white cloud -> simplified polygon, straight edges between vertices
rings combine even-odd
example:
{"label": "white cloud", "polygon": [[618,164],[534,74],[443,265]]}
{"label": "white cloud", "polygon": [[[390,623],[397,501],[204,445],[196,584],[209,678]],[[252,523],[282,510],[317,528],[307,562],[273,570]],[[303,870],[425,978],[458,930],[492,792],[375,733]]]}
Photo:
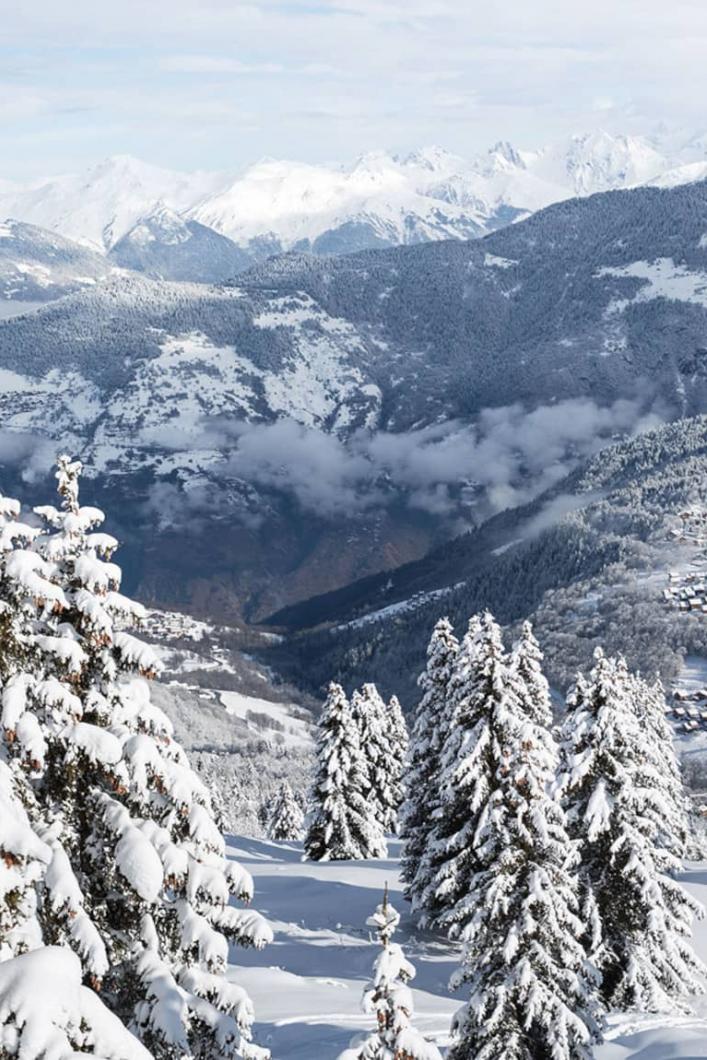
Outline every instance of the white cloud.
{"label": "white cloud", "polygon": [[[119,4],[36,0],[30,5],[6,5],[0,25],[5,80],[11,82],[2,113],[5,176],[32,167],[38,175],[107,153],[133,153],[170,165],[232,169],[263,155],[318,160],[351,157],[374,146],[406,151],[422,143],[438,142],[466,156],[502,138],[530,148],[569,133],[609,123],[617,131],[648,132],[660,121],[683,127],[701,127],[706,80],[707,5],[700,0],[600,0],[582,5],[550,0],[508,0],[502,5],[470,4],[465,0],[300,0],[124,0]],[[64,102],[68,95],[93,104],[95,121],[80,131]],[[58,165],[42,155],[52,126],[64,132],[67,156]],[[233,114],[249,113],[247,128],[234,137]],[[199,128],[203,115],[210,115],[211,129]],[[21,157],[13,149],[13,137],[23,144]],[[161,100],[163,121],[155,119]],[[31,155],[31,134],[38,142]],[[345,83],[347,93],[332,91]]]}
{"label": "white cloud", "polygon": [[214,74],[261,75],[270,75],[282,73],[285,68],[279,63],[247,63],[226,57],[214,55],[174,55],[161,58],[159,64],[161,69],[170,72],[205,75]]}
{"label": "white cloud", "polygon": [[[190,440],[191,447],[223,451],[222,472],[264,487],[293,495],[303,508],[327,516],[379,509],[392,501],[455,520],[473,507],[477,515],[484,515],[525,502],[559,481],[578,460],[592,453],[617,435],[649,429],[661,420],[643,411],[639,402],[620,400],[604,408],[586,397],[566,400],[527,411],[519,404],[484,410],[472,425],[453,421],[403,433],[355,433],[348,441],[284,418],[273,423],[232,422],[219,417],[204,423],[202,437]],[[159,438],[153,433],[144,440],[181,449],[184,437],[160,429]]]}

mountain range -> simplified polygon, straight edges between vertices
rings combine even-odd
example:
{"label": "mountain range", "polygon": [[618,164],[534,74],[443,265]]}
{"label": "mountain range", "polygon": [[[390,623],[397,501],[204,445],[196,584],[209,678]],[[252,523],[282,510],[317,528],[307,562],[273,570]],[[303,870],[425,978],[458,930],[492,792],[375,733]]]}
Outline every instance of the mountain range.
{"label": "mountain range", "polygon": [[72,291],[84,288],[105,279],[117,271],[109,259],[100,253],[51,231],[29,224],[11,220],[0,223],[0,302],[39,302],[50,301]]}
{"label": "mountain range", "polygon": [[481,239],[436,242],[330,257],[295,252],[261,263],[229,284],[168,283],[125,270],[0,325],[0,400],[4,478],[40,476],[59,444],[85,459],[97,501],[118,514],[120,536],[126,539],[130,586],[147,599],[217,615],[261,619],[294,603],[420,558],[431,548],[545,492],[601,446],[705,409],[707,399],[707,181],[665,188],[643,187],[563,201]]}
{"label": "mountain range", "polygon": [[502,141],[478,158],[466,159],[434,146],[400,157],[378,150],[345,165],[319,165],[264,159],[238,174],[173,172],[126,156],[111,157],[83,172],[24,184],[0,183],[0,216],[41,227],[107,255],[116,263],[163,279],[221,280],[277,253],[293,250],[330,254],[445,239],[463,240],[485,234],[560,200],[649,183],[668,187],[707,177],[707,140],[701,136],[648,138],[596,132],[577,136],[539,150],[524,151]]}

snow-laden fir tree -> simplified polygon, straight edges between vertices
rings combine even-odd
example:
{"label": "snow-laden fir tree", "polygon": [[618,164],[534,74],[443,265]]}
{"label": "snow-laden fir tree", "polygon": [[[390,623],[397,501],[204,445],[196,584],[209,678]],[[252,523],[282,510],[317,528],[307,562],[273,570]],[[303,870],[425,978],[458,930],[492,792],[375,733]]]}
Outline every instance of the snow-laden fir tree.
{"label": "snow-laden fir tree", "polygon": [[367,778],[366,796],[384,834],[397,832],[399,807],[402,799],[401,760],[404,755],[403,735],[404,721],[398,704],[398,718],[393,717],[374,684],[366,682],[360,690],[354,692],[351,701],[351,709],[357,727],[361,756]]}
{"label": "snow-laden fir tree", "polygon": [[[500,634],[489,616],[485,616],[478,659],[484,670],[479,686],[485,697],[474,732],[462,750],[462,762],[448,774],[449,786],[463,780],[474,826],[467,836],[476,870],[468,877],[468,889],[454,910],[455,933],[463,942],[462,963],[450,986],[470,985],[469,1000],[454,1018],[451,1060],[589,1060],[598,1034],[597,978],[583,947],[577,880],[578,851],[569,839],[560,802],[551,794],[557,762],[557,748],[537,703],[540,654],[533,648],[534,662],[527,685],[512,661],[504,674]],[[470,789],[466,777],[470,769],[480,778]],[[524,630],[524,642],[535,645],[529,627]]]}
{"label": "snow-laden fir tree", "polygon": [[694,954],[690,942],[692,919],[701,909],[673,877],[680,863],[664,839],[664,828],[673,811],[651,744],[656,734],[636,712],[632,683],[623,660],[608,659],[598,648],[589,680],[580,679],[568,702],[567,717],[563,727],[560,784],[571,836],[581,845],[581,876],[585,897],[586,944],[603,978],[602,993],[608,1007],[649,1011],[682,1011],[686,995],[704,992],[702,977],[706,970]]}
{"label": "snow-laden fir tree", "polygon": [[304,829],[304,817],[302,809],[296,799],[288,782],[283,780],[271,805],[267,823],[267,833],[269,838],[276,841],[294,841],[302,838]]}
{"label": "snow-laden fir tree", "polygon": [[375,930],[381,950],[373,965],[373,977],[364,990],[363,1003],[364,1011],[374,1015],[376,1023],[373,1033],[352,1042],[351,1048],[341,1055],[340,1060],[442,1060],[438,1048],[410,1024],[414,1013],[412,994],[407,984],[415,977],[415,967],[405,958],[401,945],[391,942],[401,917],[390,903],[386,886],[383,901],[366,923]]}
{"label": "snow-laden fir tree", "polygon": [[393,695],[389,701],[386,713],[386,723],[389,734],[391,767],[390,784],[392,795],[392,802],[395,808],[395,818],[390,831],[397,834],[400,830],[400,814],[404,796],[404,777],[409,746],[409,736],[407,724],[398,697]]}
{"label": "snow-laden fir tree", "polygon": [[539,645],[533,633],[531,623],[526,621],[522,625],[520,637],[512,652],[511,665],[517,676],[517,691],[523,698],[523,708],[526,714],[539,725],[550,728],[553,721],[549,686],[542,670],[543,656]]}
{"label": "snow-laden fir tree", "polygon": [[369,783],[367,767],[361,751],[358,726],[350,704],[341,686],[331,683],[318,725],[315,777],[310,793],[304,847],[306,857],[316,861],[359,859],[386,856],[387,850],[376,807],[371,805],[367,798]]}
{"label": "snow-laden fir tree", "polygon": [[13,767],[14,763],[0,762],[0,1055],[4,1059],[19,1056],[26,1060],[49,1056],[71,1056],[80,1052],[112,1060],[150,1060],[150,1055],[144,1047],[105,1006],[94,990],[84,985],[81,961],[70,948],[44,945],[44,928],[40,900],[51,895],[51,867],[54,859],[52,849],[40,838],[18,794],[28,796],[22,777]]}
{"label": "snow-laden fir tree", "polygon": [[251,899],[252,879],[238,864],[226,860],[224,840],[214,818],[210,793],[190,767],[165,715],[150,702],[149,680],[159,668],[153,651],[123,628],[141,617],[142,609],[119,592],[121,569],[110,560],[117,541],[96,529],[104,519],[100,510],[79,506],[79,465],[62,456],[57,474],[62,505],[36,508],[45,529],[14,535],[11,547],[2,552],[0,582],[12,641],[21,648],[4,668],[2,695],[2,752],[19,786],[29,822],[50,856],[38,885],[38,919],[44,944],[67,947],[80,959],[83,978],[159,1060],[194,1057],[263,1057],[269,1055],[249,1041],[254,1009],[244,991],[226,978],[229,941],[261,947],[273,936],[259,914],[231,906],[230,896]]}
{"label": "snow-laden fir tree", "polygon": [[647,751],[652,755],[656,776],[661,786],[665,808],[657,838],[658,844],[667,846],[679,859],[685,857],[692,840],[690,825],[690,807],[683,783],[671,729],[666,717],[667,707],[662,683],[658,680],[650,684],[639,675],[629,674],[629,680],[634,710],[638,718],[640,726],[645,730]]}
{"label": "snow-laden fir tree", "polygon": [[405,886],[405,894],[415,912],[421,912],[420,901],[428,880],[421,871],[421,863],[429,842],[439,795],[440,756],[446,730],[446,715],[451,674],[460,648],[448,618],[441,618],[435,626],[427,650],[427,666],[418,679],[422,694],[416,709],[411,731],[407,770],[405,774],[405,798],[400,812],[401,824],[400,831],[404,841],[402,851],[402,876]]}
{"label": "snow-laden fir tree", "polygon": [[498,762],[488,751],[492,736],[489,724],[495,708],[506,696],[511,677],[509,661],[504,648],[500,628],[490,613],[486,612],[482,617],[472,616],[467,633],[462,641],[450,683],[450,717],[447,736],[440,759],[439,803],[435,813],[435,825],[421,864],[421,872],[427,881],[420,900],[423,912],[422,924],[446,930],[452,939],[458,937],[460,916],[457,907],[469,892],[474,875],[479,869],[478,853],[474,841],[480,817],[493,784]]}

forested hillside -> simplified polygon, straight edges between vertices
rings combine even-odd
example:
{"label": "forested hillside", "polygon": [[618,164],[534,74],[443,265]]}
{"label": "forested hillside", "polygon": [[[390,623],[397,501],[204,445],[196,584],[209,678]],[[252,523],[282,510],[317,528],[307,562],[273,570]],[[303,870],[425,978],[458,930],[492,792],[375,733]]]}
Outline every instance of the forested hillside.
{"label": "forested hillside", "polygon": [[406,703],[416,700],[414,660],[420,656],[436,616],[448,613],[455,624],[474,611],[489,607],[508,625],[530,617],[542,635],[550,676],[559,689],[565,690],[578,666],[587,664],[596,643],[612,642],[638,669],[672,679],[678,671],[684,652],[707,653],[707,635],[702,615],[669,609],[663,598],[669,571],[694,558],[695,548],[670,536],[684,507],[707,504],[707,417],[696,417],[676,422],[603,450],[531,504],[497,515],[478,530],[432,552],[421,561],[282,612],[270,621],[291,630],[287,643],[271,649],[282,666],[315,689],[332,675],[345,684],[369,673],[387,692],[396,692]]}

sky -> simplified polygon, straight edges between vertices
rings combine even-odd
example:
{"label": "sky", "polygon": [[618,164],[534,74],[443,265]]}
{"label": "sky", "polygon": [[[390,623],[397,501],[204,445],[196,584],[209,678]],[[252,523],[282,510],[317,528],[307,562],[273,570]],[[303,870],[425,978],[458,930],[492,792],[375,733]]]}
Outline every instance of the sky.
{"label": "sky", "polygon": [[504,0],[273,0],[0,0],[0,179],[22,180],[77,170],[110,154],[130,154],[167,167],[235,171],[265,156],[317,162],[345,160],[369,150],[407,151],[433,142],[464,155],[473,155],[502,138],[528,149],[573,133],[602,127],[615,132],[652,133],[662,127],[687,135],[707,130],[704,101],[707,91],[707,4],[702,0]]}

